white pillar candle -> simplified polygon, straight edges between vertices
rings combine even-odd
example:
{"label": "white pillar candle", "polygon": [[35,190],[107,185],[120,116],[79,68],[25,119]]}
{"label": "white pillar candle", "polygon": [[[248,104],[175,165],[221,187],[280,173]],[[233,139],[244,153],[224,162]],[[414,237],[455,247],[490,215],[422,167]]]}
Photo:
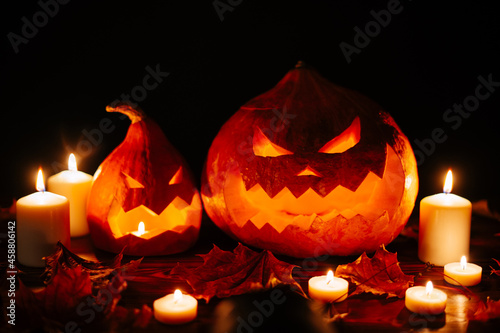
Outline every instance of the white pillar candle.
{"label": "white pillar candle", "polygon": [[455,260],[463,255],[468,256],[469,252],[471,217],[471,201],[450,193],[452,188],[452,175],[450,170],[446,178],[444,189],[444,193],[434,195],[426,197],[420,202],[420,213],[419,234],[418,255],[421,260],[438,266],[442,266]]}
{"label": "white pillar candle", "polygon": [[471,263],[467,263],[465,255],[461,257],[461,262],[457,262],[446,264],[444,267],[444,277],[445,281],[449,283],[454,285],[473,286],[479,284],[481,281],[482,267]]}
{"label": "white pillar candle", "polygon": [[37,184],[37,192],[19,199],[16,204],[17,212],[17,235],[18,239],[17,260],[23,265],[35,267],[44,267],[45,263],[41,258],[52,254],[58,241],[61,241],[66,247],[70,246],[69,204],[67,197],[44,191],[43,177],[41,168],[38,173]]}
{"label": "white pillar candle", "polygon": [[342,301],[346,299],[348,294],[348,282],[342,278],[334,277],[333,271],[329,270],[327,275],[319,276],[311,278],[308,283],[309,290],[309,294],[310,298],[320,301],[327,302],[338,302]]}
{"label": "white pillar candle", "polygon": [[447,295],[443,292],[434,288],[430,280],[425,287],[420,286],[408,288],[405,295],[405,306],[411,311],[416,313],[423,314],[435,315],[443,313],[445,311],[447,299]]}
{"label": "white pillar candle", "polygon": [[182,292],[177,289],[174,294],[170,294],[154,301],[153,306],[155,319],[163,323],[175,325],[187,323],[195,319],[197,315],[197,302],[195,298],[189,295],[182,294]]}
{"label": "white pillar candle", "polygon": [[93,177],[90,175],[80,171],[78,171],[74,154],[70,154],[68,162],[68,169],[61,172],[48,178],[48,190],[52,192],[66,197],[70,203],[70,229],[71,237],[78,237],[86,235],[89,233],[89,229],[87,221],[86,210],[88,196],[91,188]]}

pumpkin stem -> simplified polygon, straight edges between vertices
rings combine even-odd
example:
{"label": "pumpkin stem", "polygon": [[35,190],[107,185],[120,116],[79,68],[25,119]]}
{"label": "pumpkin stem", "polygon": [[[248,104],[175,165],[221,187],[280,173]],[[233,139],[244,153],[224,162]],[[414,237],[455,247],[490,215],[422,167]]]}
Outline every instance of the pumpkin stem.
{"label": "pumpkin stem", "polygon": [[306,63],[300,60],[299,60],[295,66],[295,68],[301,68],[308,67]]}
{"label": "pumpkin stem", "polygon": [[125,102],[121,102],[113,106],[110,105],[106,106],[106,111],[109,112],[119,112],[128,116],[133,124],[142,120],[145,119],[146,116],[142,109],[137,106],[135,108]]}

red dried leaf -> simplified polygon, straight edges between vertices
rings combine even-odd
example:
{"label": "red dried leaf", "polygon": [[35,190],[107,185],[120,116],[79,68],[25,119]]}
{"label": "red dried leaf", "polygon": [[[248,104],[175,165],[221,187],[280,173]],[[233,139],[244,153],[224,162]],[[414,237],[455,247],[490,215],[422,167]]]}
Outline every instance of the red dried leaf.
{"label": "red dried leaf", "polygon": [[65,322],[74,321],[78,320],[78,316],[75,310],[80,303],[85,302],[87,297],[93,299],[92,292],[92,284],[88,273],[83,271],[81,267],[71,269],[60,269],[53,279],[51,283],[41,291],[35,292],[24,286],[21,281],[17,295],[19,302],[19,308],[22,316],[27,315],[27,318],[33,319],[33,323],[47,327],[63,327]]}
{"label": "red dried leaf", "polygon": [[221,298],[242,294],[257,290],[268,289],[280,284],[289,284],[299,293],[305,296],[304,292],[298,283],[292,278],[292,271],[295,266],[279,260],[269,251],[265,250],[259,253],[251,250],[240,243],[233,252],[221,250],[215,245],[209,253],[204,255],[200,255],[204,261],[202,265],[194,269],[190,269],[185,266],[178,264],[170,273],[177,275],[186,280],[193,289],[193,296],[199,299],[205,299],[207,303],[214,296]]}
{"label": "red dried leaf", "polygon": [[487,321],[487,320],[500,317],[500,301],[493,301],[488,298],[485,304],[482,300],[479,304],[477,310],[468,318],[471,320]]}
{"label": "red dried leaf", "polygon": [[403,298],[406,290],[414,283],[414,277],[403,273],[400,268],[396,253],[388,252],[382,244],[371,259],[364,252],[358,259],[352,263],[338,266],[335,273],[336,276],[346,278],[357,285],[356,290],[350,295],[355,295],[365,292],[369,292],[378,295],[387,294],[387,297],[396,297]]}
{"label": "red dried leaf", "polygon": [[100,262],[89,261],[73,253],[65,247],[62,243],[58,242],[55,252],[49,256],[45,257],[46,267],[44,272],[42,275],[44,278],[44,282],[46,285],[50,284],[52,279],[57,273],[60,268],[71,268],[82,267],[83,271],[88,272],[92,283],[93,290],[94,290],[106,287],[110,279],[111,274],[114,274],[119,271],[123,272],[130,273],[136,270],[143,259],[133,260],[128,263],[122,265],[121,262],[123,257],[122,253],[118,254],[111,262],[107,264]]}
{"label": "red dried leaf", "polygon": [[46,287],[40,291],[34,292],[21,283],[17,294],[20,313],[30,318],[30,329],[60,330],[64,331],[67,324],[88,328],[94,325],[120,326],[125,325],[143,327],[148,324],[152,312],[150,308],[146,306],[141,309],[127,309],[117,305],[121,298],[120,294],[127,286],[127,280],[131,278],[129,271],[136,269],[141,260],[133,261],[124,265],[120,264],[122,256],[118,255],[109,266],[98,262],[88,261],[76,255],[60,244],[56,252],[46,258]]}
{"label": "red dried leaf", "polygon": [[401,311],[405,308],[405,300],[392,298],[391,300],[385,299],[357,299],[353,298],[348,301],[349,313],[342,319],[344,323],[349,323],[373,325],[389,325],[392,327],[401,327],[408,321],[408,317],[404,318],[400,318]]}
{"label": "red dried leaf", "polygon": [[[494,269],[494,268],[490,266],[490,267],[492,271],[491,270],[491,274],[495,274],[499,276],[500,276],[500,269]],[[493,258],[493,260],[498,264],[496,265],[500,266],[500,261],[496,259]]]}

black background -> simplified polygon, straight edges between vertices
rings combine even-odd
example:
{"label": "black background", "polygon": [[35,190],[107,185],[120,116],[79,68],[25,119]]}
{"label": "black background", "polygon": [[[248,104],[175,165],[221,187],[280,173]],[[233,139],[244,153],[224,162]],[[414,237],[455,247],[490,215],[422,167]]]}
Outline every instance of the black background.
{"label": "black background", "polygon": [[232,11],[224,11],[222,22],[212,1],[137,1],[133,3],[74,0],[59,6],[58,12],[15,52],[7,36],[11,32],[22,36],[23,16],[33,23],[33,15],[42,10],[35,0],[3,3],[1,11],[1,130],[0,197],[4,203],[33,192],[37,167],[44,167],[46,177],[58,171],[52,167],[54,162],[65,164],[69,153],[85,140],[85,131],[92,132],[103,118],[110,118],[115,129],[110,133],[103,133],[101,142],[79,158],[79,169],[92,174],[100,163],[124,138],[129,122],[105,111],[105,106],[142,83],[148,66],[171,74],[139,104],[147,114],[157,121],[169,139],[187,160],[198,180],[209,145],[222,125],[246,101],[273,87],[299,59],[307,62],[332,82],[357,90],[377,101],[391,114],[417,150],[415,140],[428,140],[434,128],[442,128],[447,136],[447,141],[436,145],[434,153],[424,159],[419,168],[420,185],[419,198],[440,191],[447,168],[452,168],[456,177],[454,192],[472,200],[493,195],[499,191],[500,179],[498,163],[500,150],[499,108],[500,104],[500,88],[486,100],[455,130],[443,120],[444,111],[474,94],[479,74],[500,83],[500,18],[494,6],[476,1],[448,2],[401,0],[402,12],[391,17],[391,21],[348,63],[339,46],[342,41],[354,45],[355,26],[364,30],[367,23],[374,20],[370,12],[386,9],[389,1],[226,1],[233,3]]}

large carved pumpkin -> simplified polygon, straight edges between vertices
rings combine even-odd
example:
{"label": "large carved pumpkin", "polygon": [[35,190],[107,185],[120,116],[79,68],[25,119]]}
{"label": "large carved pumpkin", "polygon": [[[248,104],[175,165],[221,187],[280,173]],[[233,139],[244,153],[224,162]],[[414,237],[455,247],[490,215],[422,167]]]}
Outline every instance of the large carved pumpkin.
{"label": "large carved pumpkin", "polygon": [[332,84],[311,69],[299,63],[271,90],[251,100],[226,122],[214,140],[209,151],[203,176],[202,198],[208,215],[220,228],[233,237],[250,245],[297,257],[307,257],[325,254],[338,255],[349,255],[375,250],[382,244],[388,244],[400,233],[413,209],[418,187],[416,162],[409,142],[391,117],[374,102],[358,93]]}
{"label": "large carved pumpkin", "polygon": [[180,155],[168,141],[157,124],[141,111],[125,104],[114,107],[107,107],[107,112],[120,112],[128,115],[132,123],[123,142],[105,159],[96,172],[88,201],[88,222],[94,244],[99,248],[113,252],[119,252],[123,249],[125,254],[142,256],[171,254],[183,251],[189,248],[197,239],[201,221],[201,201],[188,167]]}

